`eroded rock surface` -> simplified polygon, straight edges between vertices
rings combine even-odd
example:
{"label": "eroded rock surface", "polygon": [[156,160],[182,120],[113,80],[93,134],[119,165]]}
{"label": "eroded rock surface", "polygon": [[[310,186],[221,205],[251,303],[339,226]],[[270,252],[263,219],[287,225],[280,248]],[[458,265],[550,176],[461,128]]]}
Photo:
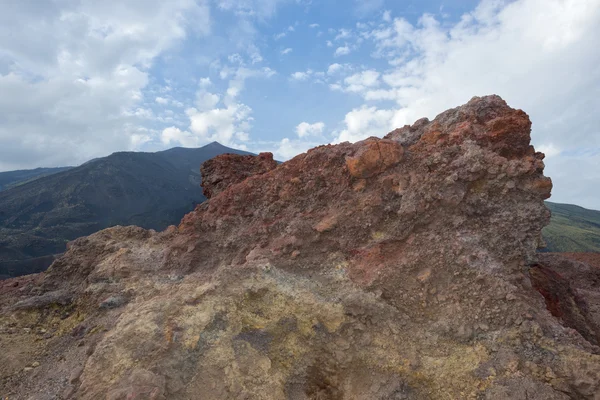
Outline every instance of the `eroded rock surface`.
{"label": "eroded rock surface", "polygon": [[220,193],[228,187],[241,182],[251,176],[265,173],[277,167],[277,162],[274,161],[272,153],[262,153],[257,156],[247,155],[241,155],[229,153],[217,156],[203,163],[201,167],[202,181],[202,186],[204,194],[208,199]]}
{"label": "eroded rock surface", "polygon": [[[222,157],[202,172],[212,197],[183,219],[180,225],[159,233],[132,227],[115,227],[75,241],[47,273],[18,282],[2,281],[0,327],[2,394],[11,398],[154,399],[597,399],[600,392],[600,348],[547,309],[546,299],[533,286],[529,269],[538,262],[536,254],[541,228],[548,223],[549,213],[542,201],[550,195],[551,181],[543,175],[543,156],[529,145],[530,121],[523,111],[511,109],[498,96],[487,96],[448,111],[431,121],[423,119],[389,134],[385,139],[371,138],[358,143],[321,146],[280,165],[243,178],[246,161],[229,167]],[[47,293],[69,293],[69,302],[47,304],[54,296]],[[127,299],[114,307],[102,307],[108,299]]]}

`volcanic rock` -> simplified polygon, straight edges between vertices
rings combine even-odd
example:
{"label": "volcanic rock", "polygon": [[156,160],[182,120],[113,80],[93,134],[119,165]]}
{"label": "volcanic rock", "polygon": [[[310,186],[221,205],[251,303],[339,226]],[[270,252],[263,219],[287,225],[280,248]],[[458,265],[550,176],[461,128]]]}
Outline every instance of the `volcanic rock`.
{"label": "volcanic rock", "polygon": [[277,167],[277,162],[273,160],[273,153],[261,153],[257,156],[226,153],[215,157],[205,162],[201,166],[201,173],[203,177],[201,186],[202,186],[205,197],[210,198],[218,194],[227,188],[246,179],[251,176],[265,173]]}
{"label": "volcanic rock", "polygon": [[[52,267],[18,292],[8,282],[0,288],[0,327],[8,326],[16,332],[9,335],[0,330],[0,357],[1,395],[22,400],[41,392],[56,396],[61,393],[81,399],[599,399],[600,388],[600,348],[594,344],[592,298],[600,292],[596,285],[585,286],[589,293],[581,297],[577,282],[537,279],[539,266],[549,264],[535,255],[542,227],[548,223],[549,213],[542,201],[550,196],[551,181],[543,175],[543,155],[529,146],[531,121],[523,111],[511,109],[499,96],[475,97],[465,105],[390,133],[386,138],[318,147],[275,167],[268,157],[231,161],[224,156],[203,167],[204,185],[211,198],[184,217],[179,226],[158,233],[134,227],[114,227],[76,241]],[[16,302],[58,291],[71,294],[72,303],[14,309]],[[583,319],[558,317],[542,292],[559,288],[559,295],[576,305],[559,308],[564,315],[582,309],[585,300],[589,310]],[[33,335],[21,333],[23,327],[54,329],[56,338],[35,342]],[[98,303],[127,292],[128,302],[117,308],[98,309]],[[79,347],[72,328],[84,325],[87,348]],[[41,360],[35,376],[20,372],[34,358]],[[83,371],[72,387],[65,377],[83,364]],[[70,317],[60,319],[65,308]]]}

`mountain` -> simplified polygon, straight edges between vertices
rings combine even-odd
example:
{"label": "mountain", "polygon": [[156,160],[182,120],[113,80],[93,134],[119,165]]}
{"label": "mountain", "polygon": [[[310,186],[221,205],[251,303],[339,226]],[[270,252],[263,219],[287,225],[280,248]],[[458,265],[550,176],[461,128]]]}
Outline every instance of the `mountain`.
{"label": "mountain", "polygon": [[0,191],[9,189],[9,188],[23,184],[42,177],[68,170],[74,167],[59,167],[57,168],[39,168],[28,170],[18,170],[14,171],[0,172]]}
{"label": "mountain", "polygon": [[179,226],[158,233],[133,226],[109,228],[74,241],[46,273],[0,281],[0,399],[133,399],[388,400],[462,399],[597,400],[600,387],[600,268],[537,252],[541,230],[550,219],[543,201],[550,196],[551,180],[543,175],[543,157],[529,145],[531,124],[526,113],[511,108],[497,96],[487,96],[441,114],[432,122],[424,119],[379,138],[317,147],[277,166],[268,155],[249,157],[222,155],[201,167],[209,199],[184,216]]}
{"label": "mountain", "polygon": [[600,252],[600,211],[586,209],[575,205],[546,202],[547,207],[551,210],[552,214],[551,220],[549,225],[543,229],[542,233],[547,246],[543,251],[552,252]]}
{"label": "mountain", "polygon": [[224,153],[251,154],[229,148],[214,142],[201,148],[176,148],[154,153],[132,152],[120,152],[88,162],[78,167],[36,179],[0,192],[0,276],[14,276],[43,270],[53,261],[53,255],[64,252],[67,242],[81,236],[85,236],[104,228],[116,225],[136,225],[149,229],[161,230],[172,224],[176,224],[184,214],[192,210],[195,205],[205,200],[200,187],[200,166],[204,161]]}

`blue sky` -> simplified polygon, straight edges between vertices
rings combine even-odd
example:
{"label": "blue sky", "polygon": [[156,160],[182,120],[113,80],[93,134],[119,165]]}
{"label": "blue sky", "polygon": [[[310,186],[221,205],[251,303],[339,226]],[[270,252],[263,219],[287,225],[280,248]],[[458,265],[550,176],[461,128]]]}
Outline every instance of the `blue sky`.
{"label": "blue sky", "polygon": [[533,118],[533,145],[547,154],[546,173],[554,179],[553,200],[600,209],[600,9],[600,0],[365,1],[301,0],[134,0],[101,2],[89,0],[7,0],[0,5],[0,170],[79,164],[92,158],[123,150],[154,151],[176,146],[197,147],[215,140],[232,147],[272,152],[283,161],[316,145],[385,135],[388,131],[426,116],[432,118],[445,109],[463,104],[475,95],[500,94],[513,107],[524,109]]}

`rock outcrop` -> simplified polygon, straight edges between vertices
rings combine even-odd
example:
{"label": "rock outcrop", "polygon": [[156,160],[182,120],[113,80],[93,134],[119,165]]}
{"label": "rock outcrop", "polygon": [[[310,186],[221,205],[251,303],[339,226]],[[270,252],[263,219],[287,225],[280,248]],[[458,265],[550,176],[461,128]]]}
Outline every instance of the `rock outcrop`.
{"label": "rock outcrop", "polygon": [[274,161],[272,153],[261,153],[257,156],[226,153],[215,157],[203,163],[201,167],[201,174],[203,177],[202,186],[205,197],[210,198],[218,194],[227,188],[248,178],[253,175],[262,174],[271,170],[277,167],[277,162]]}
{"label": "rock outcrop", "polygon": [[[45,274],[1,282],[0,357],[1,394],[11,398],[156,399],[598,399],[600,391],[600,350],[590,333],[554,315],[542,293],[545,281],[529,275],[540,264],[535,252],[550,215],[542,201],[550,196],[551,180],[543,176],[543,155],[529,146],[530,120],[523,111],[511,109],[498,96],[487,96],[445,112],[432,121],[424,120],[389,133],[385,138],[317,147],[275,167],[271,157],[238,159],[229,164],[225,155],[203,167],[204,185],[211,198],[183,218],[180,225],[159,233],[133,227],[115,227],[75,241]],[[560,295],[578,299],[576,283]],[[594,314],[590,310],[582,321],[592,330]],[[587,300],[598,294],[598,286],[589,286]]]}

